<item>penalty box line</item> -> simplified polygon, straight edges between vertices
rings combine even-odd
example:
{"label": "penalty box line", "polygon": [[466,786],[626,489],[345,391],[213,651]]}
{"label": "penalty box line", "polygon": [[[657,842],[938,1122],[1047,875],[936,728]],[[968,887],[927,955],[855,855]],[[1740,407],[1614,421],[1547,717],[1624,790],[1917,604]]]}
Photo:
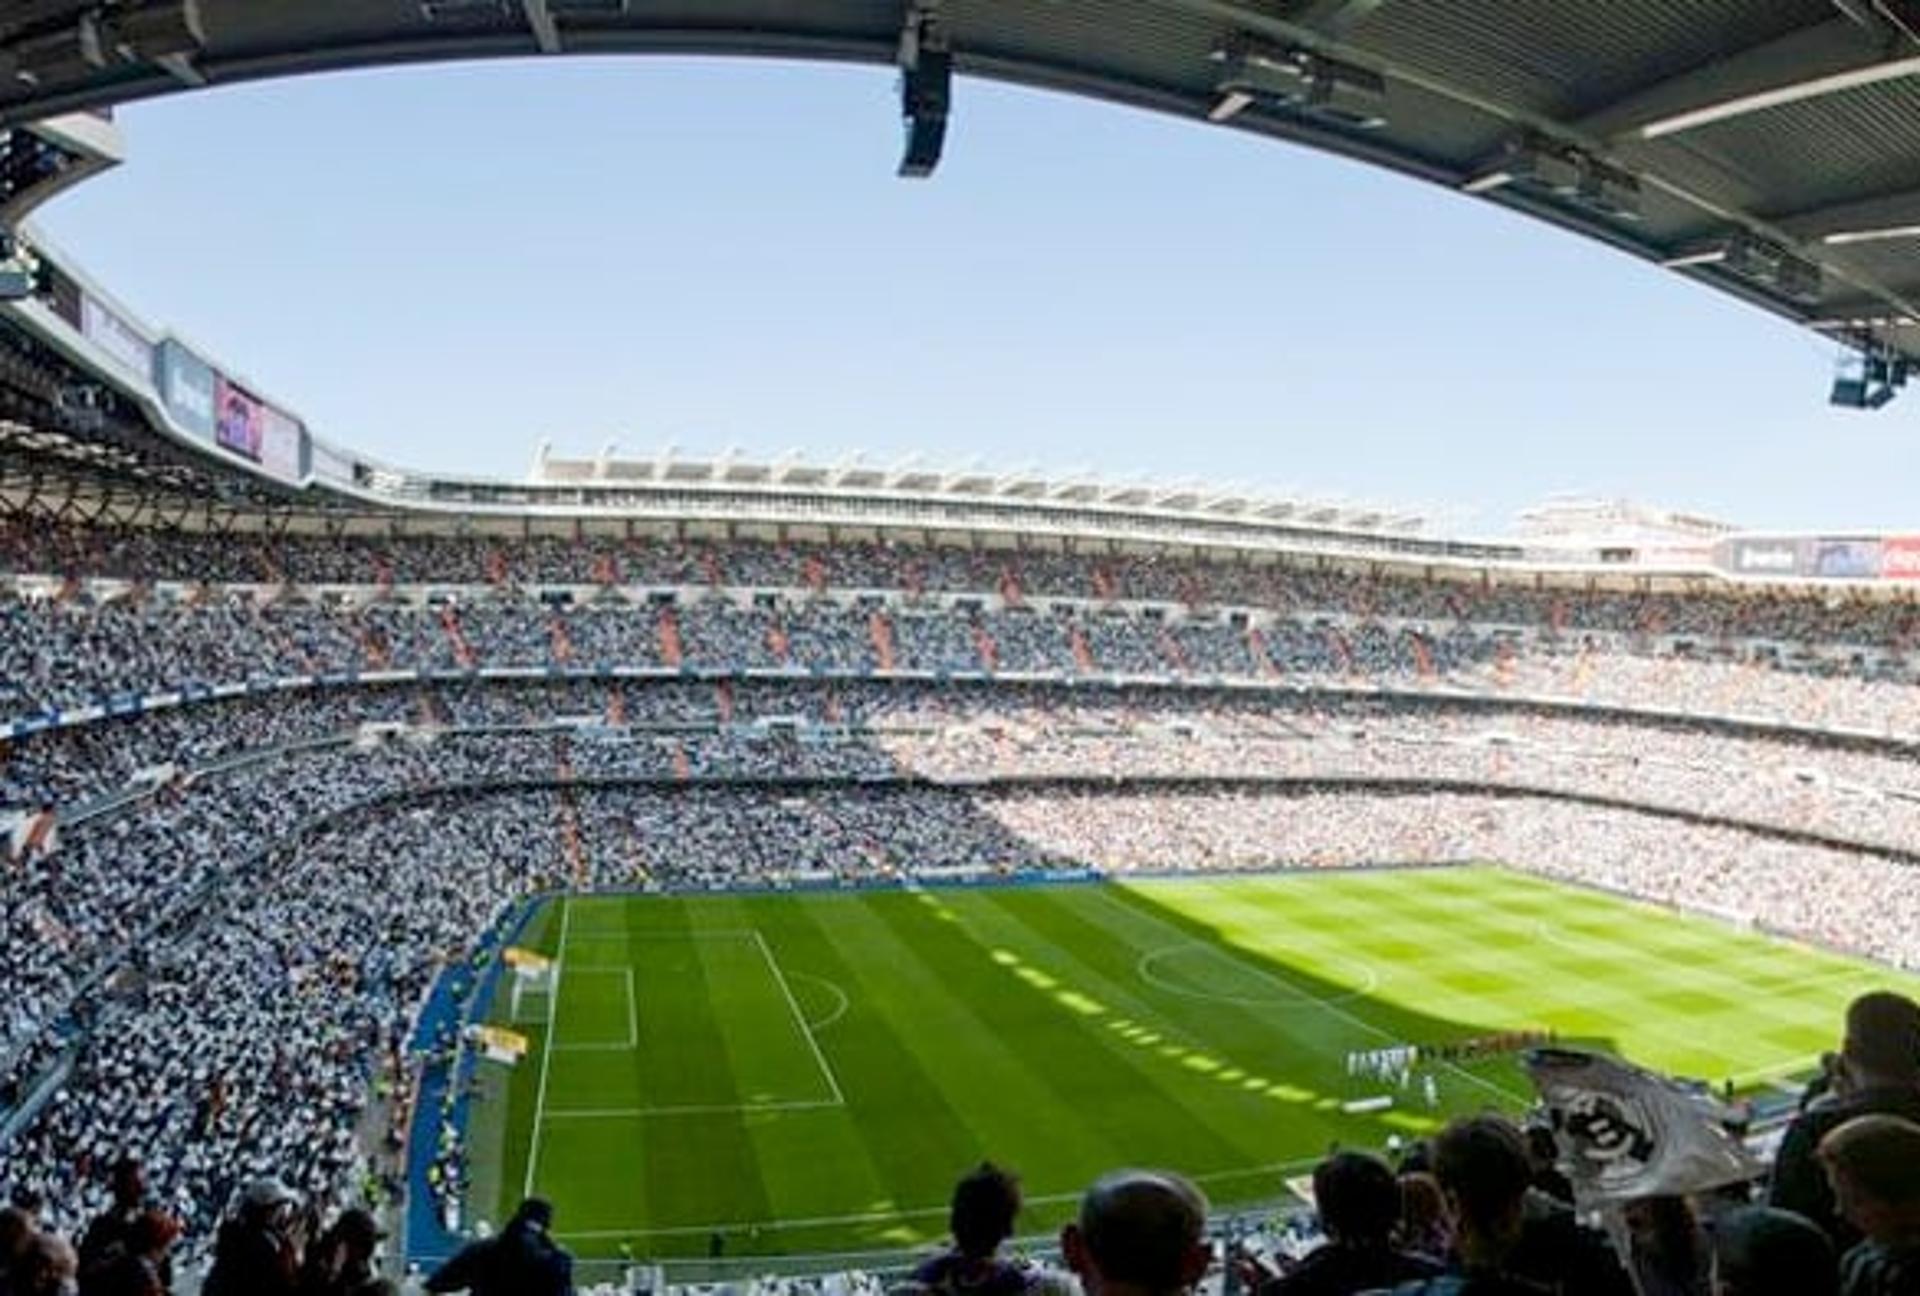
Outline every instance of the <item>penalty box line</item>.
{"label": "penalty box line", "polygon": [[[824,1099],[794,1099],[731,1104],[688,1104],[547,1110],[544,1106],[544,1072],[542,1100],[535,1113],[535,1128],[545,1121],[589,1119],[628,1119],[648,1117],[772,1113],[836,1109],[846,1107],[844,1091],[767,940],[759,927],[680,932],[672,931],[633,933],[644,939],[678,938],[751,940],[758,949],[831,1095]],[[623,972],[628,997],[629,1044],[551,1044],[551,1052],[630,1052],[638,1048],[637,997],[632,968],[575,967],[575,974]],[[573,942],[603,938],[573,936]],[[558,1003],[554,1003],[554,1015],[557,1020]]]}
{"label": "penalty box line", "polygon": [[[625,989],[627,1037],[624,1042],[578,1043],[554,1043],[553,1050],[561,1052],[633,1052],[639,1048],[637,995],[632,967],[600,967],[589,965],[573,967],[571,975],[577,977],[584,975],[618,975]],[[553,1011],[557,1017],[557,1003]]]}

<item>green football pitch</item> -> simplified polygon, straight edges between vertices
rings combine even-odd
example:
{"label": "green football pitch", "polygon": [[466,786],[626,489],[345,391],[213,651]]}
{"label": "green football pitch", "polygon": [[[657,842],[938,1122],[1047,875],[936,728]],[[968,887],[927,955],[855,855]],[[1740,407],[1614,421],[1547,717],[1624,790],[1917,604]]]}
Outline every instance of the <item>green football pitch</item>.
{"label": "green football pitch", "polygon": [[[488,1079],[472,1130],[475,1214],[496,1220],[526,1191],[555,1200],[557,1233],[582,1256],[703,1256],[719,1233],[729,1255],[874,1250],[938,1239],[953,1178],[986,1157],[1018,1169],[1029,1197],[1023,1232],[1050,1230],[1097,1173],[1127,1164],[1174,1167],[1195,1177],[1219,1205],[1273,1199],[1333,1143],[1368,1146],[1429,1131],[1450,1112],[1525,1105],[1526,1081],[1511,1058],[1435,1068],[1438,1095],[1348,1072],[1350,1052],[1544,1028],[1666,1071],[1749,1086],[1807,1069],[1834,1040],[1846,1001],[1870,986],[1920,986],[1873,965],[1493,868],[1303,873],[1108,884],[787,895],[569,898],[548,903],[522,941],[559,958],[558,992],[521,998],[517,1022],[503,988],[492,1017],[530,1036],[526,1060]],[[1346,1104],[1386,1095],[1393,1107],[1355,1115]]]}

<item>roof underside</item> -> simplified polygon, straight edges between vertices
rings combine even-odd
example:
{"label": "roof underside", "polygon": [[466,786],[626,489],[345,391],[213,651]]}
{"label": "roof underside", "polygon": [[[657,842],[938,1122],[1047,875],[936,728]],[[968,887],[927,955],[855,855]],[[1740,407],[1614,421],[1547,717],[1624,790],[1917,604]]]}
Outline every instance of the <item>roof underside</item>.
{"label": "roof underside", "polygon": [[[1477,193],[1658,261],[1688,260],[1677,269],[1833,336],[1920,357],[1920,162],[1920,0],[1302,0],[382,0],[264,3],[259,0],[23,0],[0,15],[0,124],[15,124],[195,85],[403,61],[549,53],[730,53],[895,63],[909,11],[929,13],[929,38],[951,46],[956,70],[1124,102],[1312,145]],[[74,39],[90,20],[111,39]]]}

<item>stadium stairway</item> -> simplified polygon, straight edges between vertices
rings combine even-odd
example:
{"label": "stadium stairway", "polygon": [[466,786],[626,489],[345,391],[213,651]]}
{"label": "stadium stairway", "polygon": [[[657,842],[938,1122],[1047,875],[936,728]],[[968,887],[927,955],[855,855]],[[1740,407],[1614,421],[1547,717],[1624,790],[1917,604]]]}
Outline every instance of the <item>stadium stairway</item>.
{"label": "stadium stairway", "polygon": [[1166,627],[1162,626],[1158,636],[1158,645],[1161,656],[1176,675],[1184,675],[1188,673],[1190,663],[1185,649]]}
{"label": "stadium stairway", "polygon": [[1342,674],[1349,675],[1356,673],[1356,664],[1350,641],[1338,627],[1330,625],[1323,628],[1323,633],[1333,656],[1338,663]]}
{"label": "stadium stairway", "polygon": [[1437,671],[1430,645],[1424,636],[1417,631],[1407,630],[1406,635],[1409,648],[1414,659],[1418,675],[1424,681],[1432,681],[1437,677]]}
{"label": "stadium stairway", "polygon": [[575,653],[565,619],[556,611],[549,616],[550,649],[554,662],[563,665],[574,661]]}
{"label": "stadium stairway", "polygon": [[972,624],[975,647],[983,670],[990,674],[997,670],[997,645],[991,635],[976,618]]}
{"label": "stadium stairway", "polygon": [[869,633],[877,665],[882,671],[893,672],[896,668],[895,644],[892,624],[883,611],[876,609],[869,615]]}
{"label": "stadium stairway", "polygon": [[1249,625],[1246,632],[1246,643],[1260,676],[1267,679],[1277,678],[1279,671],[1270,654],[1264,632],[1257,626]]}
{"label": "stadium stairway", "polygon": [[389,648],[371,627],[361,624],[359,628],[359,635],[366,662],[370,669],[383,672],[391,667],[391,654]]}
{"label": "stadium stairway", "polygon": [[671,606],[662,606],[657,623],[657,637],[662,662],[669,668],[678,669],[683,665],[684,655],[681,634],[676,613]]}
{"label": "stadium stairway", "polygon": [[1074,622],[1069,624],[1069,644],[1077,669],[1080,673],[1090,675],[1098,673],[1098,667],[1093,653],[1082,626]]}
{"label": "stadium stairway", "polygon": [[472,670],[478,660],[460,625],[456,611],[450,603],[441,607],[441,624],[451,644],[455,659],[462,669]]}

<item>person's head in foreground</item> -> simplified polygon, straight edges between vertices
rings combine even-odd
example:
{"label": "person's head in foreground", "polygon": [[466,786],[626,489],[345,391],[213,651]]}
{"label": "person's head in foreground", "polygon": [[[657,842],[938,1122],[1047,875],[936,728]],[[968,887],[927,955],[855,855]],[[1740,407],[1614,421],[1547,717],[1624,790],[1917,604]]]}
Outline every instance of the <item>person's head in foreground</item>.
{"label": "person's head in foreground", "polygon": [[1713,1296],[1834,1296],[1838,1289],[1837,1264],[1832,1244],[1821,1229],[1798,1214],[1770,1207],[1748,1207],[1729,1212],[1718,1220],[1713,1231]]}
{"label": "person's head in foreground", "polygon": [[1313,1188],[1316,1208],[1325,1234],[1335,1243],[1347,1247],[1377,1249],[1387,1247],[1401,1212],[1400,1186],[1385,1163],[1370,1154],[1348,1151],[1335,1154],[1319,1164],[1313,1175]]}
{"label": "person's head in foreground", "polygon": [[1022,1202],[1017,1176],[988,1162],[983,1162],[979,1167],[961,1178],[956,1185],[951,1202],[950,1226],[956,1249],[970,1259],[988,1259],[1013,1232]]}
{"label": "person's head in foreground", "polygon": [[551,1227],[554,1215],[552,1204],[544,1198],[531,1197],[523,1200],[503,1230],[508,1233],[530,1233],[544,1236]]}
{"label": "person's head in foreground", "polygon": [[1920,1088],[1920,1005],[1902,995],[1883,991],[1864,994],[1851,1003],[1846,1018],[1846,1034],[1840,1058],[1841,1080],[1847,1093],[1884,1089]]}
{"label": "person's head in foreground", "polygon": [[1083,1196],[1077,1220],[1066,1225],[1060,1237],[1064,1259],[1088,1296],[1171,1296],[1189,1291],[1206,1274],[1212,1256],[1205,1234],[1207,1203],[1197,1188],[1184,1177],[1168,1172],[1125,1169],[1102,1177]]}
{"label": "person's head in foreground", "polygon": [[9,1274],[9,1296],[69,1296],[77,1290],[78,1257],[68,1242],[49,1234],[35,1234],[20,1260],[17,1273]]}
{"label": "person's head in foreground", "polygon": [[1534,1173],[1525,1137],[1513,1123],[1496,1115],[1456,1119],[1434,1140],[1433,1171],[1445,1197],[1453,1223],[1456,1248],[1469,1267],[1496,1267],[1520,1239],[1525,1218],[1524,1203]]}
{"label": "person's head in foreground", "polygon": [[143,1165],[137,1157],[129,1155],[121,1157],[114,1165],[111,1174],[111,1191],[115,1205],[122,1210],[138,1209],[145,1202],[146,1190]]}
{"label": "person's head in foreground", "polygon": [[1858,1117],[1835,1128],[1820,1142],[1819,1153],[1841,1214],[1872,1242],[1888,1244],[1920,1244],[1920,1125],[1894,1116],[1876,1114]]}

